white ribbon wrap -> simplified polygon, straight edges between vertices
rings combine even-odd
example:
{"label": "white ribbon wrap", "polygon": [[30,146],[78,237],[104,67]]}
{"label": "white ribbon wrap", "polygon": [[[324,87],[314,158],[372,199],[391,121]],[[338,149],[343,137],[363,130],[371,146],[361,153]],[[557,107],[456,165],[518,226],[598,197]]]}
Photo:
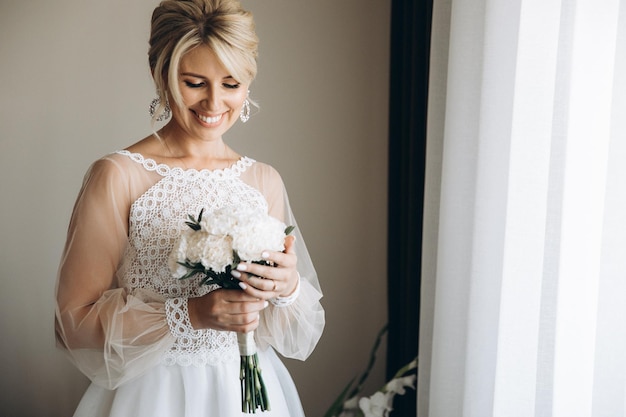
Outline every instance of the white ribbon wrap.
{"label": "white ribbon wrap", "polygon": [[237,333],[237,339],[240,355],[241,356],[249,356],[253,355],[257,353],[257,348],[256,343],[254,339],[254,332],[250,332],[246,333]]}

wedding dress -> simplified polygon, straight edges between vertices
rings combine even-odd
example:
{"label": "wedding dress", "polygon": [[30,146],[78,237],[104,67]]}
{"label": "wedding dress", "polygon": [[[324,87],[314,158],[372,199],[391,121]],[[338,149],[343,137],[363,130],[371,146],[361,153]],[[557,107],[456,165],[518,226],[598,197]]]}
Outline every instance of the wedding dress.
{"label": "wedding dress", "polygon": [[[92,381],[75,412],[75,417],[222,417],[242,415],[239,373],[239,354],[235,333],[215,330],[194,330],[190,324],[186,299],[203,295],[216,288],[212,286],[199,286],[198,278],[179,280],[172,277],[168,268],[168,256],[189,215],[230,206],[261,207],[288,225],[296,225],[281,178],[274,168],[245,157],[229,168],[216,171],[185,169],[160,164],[137,153],[118,151],[95,162],[87,173],[72,214],[57,284],[56,334],[59,344],[68,354],[73,363]],[[319,301],[322,295],[317,277],[303,240],[296,226],[296,251],[301,279],[299,296],[291,305],[283,306],[270,304],[261,314],[260,325],[255,332],[263,378],[269,393],[271,410],[259,414],[265,416],[296,417],[304,415],[296,389],[289,374],[274,350],[287,357],[303,360],[310,355],[321,335],[324,325],[324,313]],[[102,293],[96,303],[80,305],[81,293]]]}

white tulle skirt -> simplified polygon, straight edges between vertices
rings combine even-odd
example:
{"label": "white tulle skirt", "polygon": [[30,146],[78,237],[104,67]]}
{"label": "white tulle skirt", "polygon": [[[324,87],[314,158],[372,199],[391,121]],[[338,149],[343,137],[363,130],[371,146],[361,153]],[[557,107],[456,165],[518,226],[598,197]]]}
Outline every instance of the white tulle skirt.
{"label": "white tulle skirt", "polygon": [[[124,384],[115,390],[109,390],[93,384],[88,387],[73,417],[210,417],[251,416],[241,412],[241,401],[239,371],[239,361],[199,367],[193,366],[169,366],[162,364],[155,367],[140,377]],[[305,417],[296,388],[286,368],[271,348],[266,351],[258,353],[262,369],[262,374],[269,394],[271,410],[264,412],[257,411],[256,415],[271,417]]]}

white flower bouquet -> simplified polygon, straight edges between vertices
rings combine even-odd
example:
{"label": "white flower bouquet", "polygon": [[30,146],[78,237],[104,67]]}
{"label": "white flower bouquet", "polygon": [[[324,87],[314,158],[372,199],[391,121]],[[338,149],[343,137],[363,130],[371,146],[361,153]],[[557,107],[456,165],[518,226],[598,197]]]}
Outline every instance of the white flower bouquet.
{"label": "white flower bouquet", "polygon": [[[202,209],[196,219],[190,215],[186,224],[189,228],[182,232],[169,257],[169,268],[174,278],[185,279],[201,274],[202,278],[200,285],[214,285],[229,289],[239,289],[239,281],[230,274],[240,261],[268,264],[262,257],[262,253],[267,250],[276,251],[284,251],[284,239],[293,229],[259,209],[242,209],[230,207],[215,211],[205,216]],[[240,372],[242,403],[242,412],[247,413],[255,413],[258,407],[263,411],[270,410],[269,398],[258,362],[257,350],[253,332],[237,334],[241,359]]]}
{"label": "white flower bouquet", "polygon": [[416,376],[413,371],[417,368],[417,357],[397,371],[393,378],[389,381],[379,390],[369,397],[360,395],[364,384],[374,364],[377,350],[380,344],[382,337],[387,331],[386,325],[379,333],[372,349],[369,362],[366,369],[360,377],[356,385],[353,387],[355,379],[351,380],[325,414],[324,417],[388,417],[392,410],[393,400],[396,394],[401,395],[405,394],[407,388],[415,388]]}

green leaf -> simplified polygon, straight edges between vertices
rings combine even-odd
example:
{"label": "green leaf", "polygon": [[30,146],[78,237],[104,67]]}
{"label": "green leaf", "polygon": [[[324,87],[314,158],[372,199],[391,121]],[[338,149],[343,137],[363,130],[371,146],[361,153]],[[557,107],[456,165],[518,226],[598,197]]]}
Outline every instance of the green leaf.
{"label": "green leaf", "polygon": [[295,226],[291,225],[289,226],[285,229],[284,233],[287,237],[295,228]]}
{"label": "green leaf", "polygon": [[185,222],[186,225],[195,231],[199,231],[201,228],[201,226],[199,224],[190,222]]}
{"label": "green leaf", "polygon": [[348,397],[350,398],[358,394],[362,389],[363,385],[372,369],[376,360],[376,355],[383,336],[388,331],[388,325],[386,324],[379,332],[376,339],[371,351],[370,356],[369,362],[365,370],[361,376],[357,385]]}
{"label": "green leaf", "polygon": [[201,226],[200,223],[203,215],[204,209],[205,208],[202,208],[199,214],[197,219],[192,216],[192,215],[188,214],[188,218],[190,220],[184,223],[189,227],[195,231],[197,231],[201,230]]}

